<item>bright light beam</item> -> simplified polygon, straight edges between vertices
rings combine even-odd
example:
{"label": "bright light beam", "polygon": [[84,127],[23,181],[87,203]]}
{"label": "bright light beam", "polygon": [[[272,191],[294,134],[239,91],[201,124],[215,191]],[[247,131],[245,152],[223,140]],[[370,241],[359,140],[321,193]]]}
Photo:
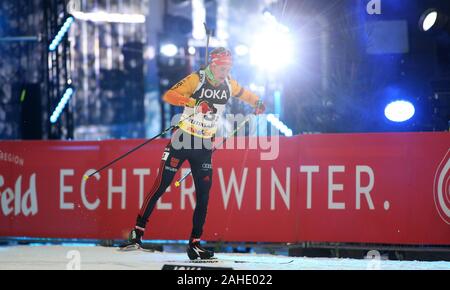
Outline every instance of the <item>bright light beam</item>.
{"label": "bright light beam", "polygon": [[235,51],[236,55],[240,56],[244,56],[248,54],[249,53],[249,49],[246,45],[240,44],[235,47]]}
{"label": "bright light beam", "polygon": [[292,62],[294,55],[294,43],[293,38],[288,29],[280,24],[271,24],[262,32],[256,35],[253,41],[253,45],[250,50],[250,63],[266,71],[275,72],[287,66]]}

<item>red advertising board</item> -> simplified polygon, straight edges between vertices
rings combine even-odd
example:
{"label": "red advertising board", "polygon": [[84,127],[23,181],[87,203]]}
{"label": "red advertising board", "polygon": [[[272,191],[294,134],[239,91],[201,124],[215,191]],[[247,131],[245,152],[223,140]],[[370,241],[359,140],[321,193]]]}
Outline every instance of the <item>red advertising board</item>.
{"label": "red advertising board", "polygon": [[[450,245],[450,133],[432,133],[343,134],[335,135],[306,135],[262,141],[255,138],[239,138],[235,144],[247,144],[247,149],[233,149],[229,147],[215,151],[213,158],[213,183],[203,239],[214,241],[279,242],[300,242],[304,241],[399,244]],[[33,237],[95,239],[124,239],[134,224],[139,208],[156,177],[163,150],[169,140],[157,140],[85,182],[82,177],[140,144],[142,140],[119,140],[94,142],[38,141],[0,141],[0,237]],[[190,176],[179,188],[171,186],[159,202],[150,219],[145,239],[189,239],[195,202],[195,190]],[[176,178],[190,168],[186,161]]]}

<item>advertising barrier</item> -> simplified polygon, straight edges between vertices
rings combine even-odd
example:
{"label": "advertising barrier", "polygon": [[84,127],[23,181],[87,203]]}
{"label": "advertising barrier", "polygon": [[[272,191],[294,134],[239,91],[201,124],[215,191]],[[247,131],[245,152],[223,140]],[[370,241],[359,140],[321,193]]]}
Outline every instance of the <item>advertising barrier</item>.
{"label": "advertising barrier", "polygon": [[[323,242],[450,245],[450,133],[321,134],[281,137],[268,148],[263,145],[248,149],[218,149],[213,156],[214,175],[203,239],[211,241],[274,242]],[[41,141],[0,141],[0,237],[30,237],[96,239],[125,239],[133,225],[146,194],[152,188],[167,140],[161,139],[148,145],[86,181],[83,177],[136,146],[143,140],[120,140],[91,142]],[[178,187],[171,186],[159,201],[150,219],[144,239],[184,240],[189,238],[195,201],[195,190],[191,176]],[[258,144],[259,138],[235,138],[230,141]],[[189,170],[189,164],[186,160],[175,179]]]}

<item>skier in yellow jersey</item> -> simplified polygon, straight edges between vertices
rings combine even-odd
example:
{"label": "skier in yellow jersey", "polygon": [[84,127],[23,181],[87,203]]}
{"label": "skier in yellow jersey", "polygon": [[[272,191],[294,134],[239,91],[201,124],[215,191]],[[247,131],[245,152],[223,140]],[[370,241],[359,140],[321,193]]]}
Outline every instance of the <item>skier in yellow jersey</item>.
{"label": "skier in yellow jersey", "polygon": [[[164,193],[184,161],[188,160],[190,164],[196,192],[196,205],[193,217],[193,227],[187,249],[187,254],[191,260],[200,259],[209,259],[213,257],[214,253],[201,247],[200,242],[206,217],[210,190],[212,182],[212,169],[211,158],[212,148],[211,144],[217,130],[219,117],[224,112],[226,104],[232,96],[242,100],[255,108],[255,114],[260,114],[265,111],[265,107],[259,97],[239,85],[229,74],[232,67],[232,55],[228,49],[221,47],[215,49],[211,52],[208,66],[204,69],[191,74],[175,85],[164,94],[163,100],[172,105],[185,107],[178,130],[174,132],[173,137],[165,149],[160,166],[159,174],[151,190],[146,196],[145,201],[137,218],[136,224],[131,232],[127,243],[121,247],[126,250],[140,248],[142,244],[142,238],[149,218],[158,200]],[[179,142],[186,144],[192,144],[191,148],[179,147]],[[198,149],[194,144],[202,144]]]}

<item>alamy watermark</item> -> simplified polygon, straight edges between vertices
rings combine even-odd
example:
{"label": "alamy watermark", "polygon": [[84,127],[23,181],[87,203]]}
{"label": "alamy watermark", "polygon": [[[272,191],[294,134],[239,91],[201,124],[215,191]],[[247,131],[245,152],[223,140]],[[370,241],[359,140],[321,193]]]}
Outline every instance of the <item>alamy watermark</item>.
{"label": "alamy watermark", "polygon": [[[217,134],[214,139],[208,138],[194,138],[185,133],[186,128],[175,131],[171,139],[172,147],[177,150],[184,149],[225,149],[260,150],[260,160],[274,160],[278,158],[280,146],[280,138],[279,131],[265,121],[266,115],[251,116],[247,116],[240,114],[227,114],[217,122]],[[201,124],[194,125],[195,129],[200,131],[191,132],[200,137],[203,131],[213,129],[211,128],[206,128]],[[176,125],[180,120],[185,121],[190,121],[190,119],[179,115],[172,118],[172,124]],[[260,134],[256,132],[265,132]],[[248,138],[243,138],[247,136],[251,136]],[[195,121],[199,121],[197,117]]]}
{"label": "alamy watermark", "polygon": [[72,251],[67,252],[66,257],[69,261],[66,266],[66,270],[81,270],[81,254],[79,251],[75,250],[70,250]]}
{"label": "alamy watermark", "polygon": [[367,5],[366,8],[367,13],[370,15],[378,15],[382,14],[381,0],[370,0]]}
{"label": "alamy watermark", "polygon": [[368,262],[366,269],[367,270],[381,270],[381,255],[379,251],[375,250],[372,250],[368,252],[365,258]]}

